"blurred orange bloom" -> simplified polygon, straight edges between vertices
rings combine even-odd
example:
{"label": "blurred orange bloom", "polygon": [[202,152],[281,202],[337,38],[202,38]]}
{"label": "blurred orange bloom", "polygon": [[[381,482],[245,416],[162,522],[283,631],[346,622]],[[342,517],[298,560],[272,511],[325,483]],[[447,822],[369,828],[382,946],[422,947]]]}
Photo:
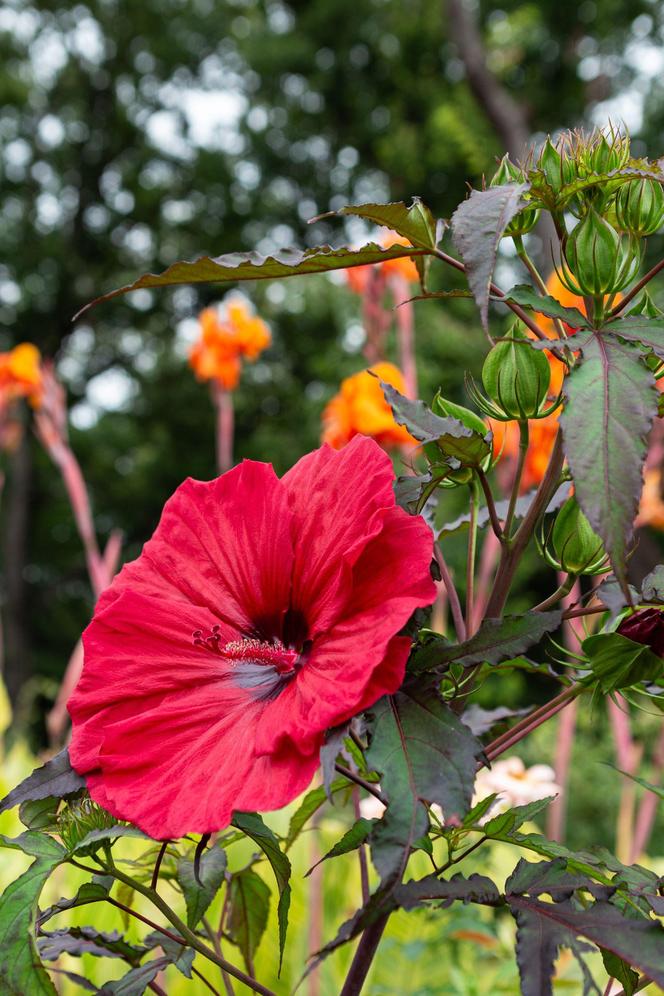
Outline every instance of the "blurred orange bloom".
{"label": "blurred orange bloom", "polygon": [[[559,409],[543,419],[529,420],[529,445],[522,475],[520,490],[522,494],[539,485],[547,468],[557,433]],[[514,463],[518,458],[520,434],[517,421],[505,422],[489,419],[493,434],[494,456],[501,455]]]}
{"label": "blurred orange bloom", "polygon": [[378,378],[405,394],[405,383],[401,371],[391,363],[380,362],[365,370],[343,380],[338,394],[333,397],[324,410],[322,418],[323,424],[322,441],[339,450],[357,434],[369,436],[386,448],[399,445],[418,445],[405,428],[396,423],[382,392]]}
{"label": "blurred orange bloom", "polygon": [[649,526],[664,531],[664,498],[662,494],[662,473],[660,467],[646,469],[644,476],[644,483],[639,510],[635,523],[636,527]]}
{"label": "blurred orange bloom", "polygon": [[41,356],[37,347],[30,343],[21,343],[9,352],[0,353],[0,405],[5,405],[16,399],[25,397],[34,405],[38,405],[40,400],[42,383],[41,364]]}
{"label": "blurred orange bloom", "polygon": [[241,358],[253,362],[271,342],[270,330],[265,322],[253,314],[242,300],[233,299],[226,305],[224,318],[214,307],[205,308],[199,315],[201,335],[190,351],[189,362],[197,377],[204,381],[214,381],[225,390],[234,390],[238,385],[241,369]]}
{"label": "blurred orange bloom", "polygon": [[[585,315],[586,311],[583,297],[574,294],[565,287],[559,277],[555,269],[546,280],[546,292],[566,308],[575,308]],[[551,366],[551,380],[549,392],[551,397],[557,396],[560,392],[566,371],[565,365],[548,351],[544,351]],[[548,338],[558,338],[558,333],[555,327],[553,319],[541,314],[535,314],[534,319]],[[562,323],[568,336],[574,335],[577,329],[566,323]],[[616,295],[616,302],[620,301],[623,295]]]}
{"label": "blurred orange bloom", "polygon": [[[413,260],[407,256],[399,258],[387,260],[379,265],[383,274],[387,276],[397,276],[408,282],[415,282],[419,279],[416,266]],[[345,271],[347,280],[351,290],[359,294],[363,294],[366,288],[371,270],[375,264],[369,264],[350,268]],[[384,248],[389,248],[393,246],[411,246],[411,242],[391,231],[382,236],[379,241]]]}

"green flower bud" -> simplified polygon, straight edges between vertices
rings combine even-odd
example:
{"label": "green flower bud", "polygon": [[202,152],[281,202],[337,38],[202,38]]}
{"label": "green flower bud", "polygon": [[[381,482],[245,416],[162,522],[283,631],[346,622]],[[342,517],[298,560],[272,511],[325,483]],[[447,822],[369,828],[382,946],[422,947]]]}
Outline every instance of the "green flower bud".
{"label": "green flower bud", "polygon": [[646,178],[640,178],[629,182],[621,186],[616,199],[616,216],[619,228],[624,231],[637,236],[646,236],[654,234],[661,226],[664,219],[664,190],[658,181]]}
{"label": "green flower bud", "polygon": [[601,131],[592,135],[583,152],[583,160],[588,169],[594,174],[605,174],[622,167],[628,162],[630,154],[629,138],[621,136],[618,132],[611,130],[607,136]]}
{"label": "green flower bud", "polygon": [[[91,799],[87,794],[82,797],[72,800],[58,816],[58,824],[57,831],[68,850],[73,850],[91,831],[106,829],[117,825],[121,822],[115,818]],[[101,847],[102,842],[96,841],[78,852],[82,855],[92,855]]]}
{"label": "green flower bud", "polygon": [[560,570],[577,575],[602,573],[609,569],[608,561],[602,541],[593,530],[575,497],[571,496],[564,504],[557,514],[550,536],[550,547],[555,558],[555,564]]}
{"label": "green flower bud", "polygon": [[[539,209],[533,208],[524,208],[511,220],[504,232],[504,236],[517,236],[525,234],[532,230],[539,217]],[[501,161],[499,167],[490,182],[491,187],[517,182],[523,182],[525,178],[523,172],[508,159],[510,155],[506,154]]]}
{"label": "green flower bud", "polygon": [[557,148],[553,145],[549,135],[540,153],[537,165],[543,172],[550,187],[556,192],[562,187],[564,183],[562,169],[562,158]]}
{"label": "green flower bud", "polygon": [[633,239],[625,239],[603,218],[592,207],[586,215],[575,227],[566,239],[559,276],[566,287],[575,294],[597,296],[616,293],[627,285],[634,277],[640,264],[641,254],[639,247]]}
{"label": "green flower bud", "polygon": [[551,376],[548,359],[542,352],[534,349],[520,326],[516,323],[509,332],[510,338],[496,343],[487,356],[482,369],[482,380],[487,394],[500,412],[495,416],[502,421],[537,418],[546,402]]}

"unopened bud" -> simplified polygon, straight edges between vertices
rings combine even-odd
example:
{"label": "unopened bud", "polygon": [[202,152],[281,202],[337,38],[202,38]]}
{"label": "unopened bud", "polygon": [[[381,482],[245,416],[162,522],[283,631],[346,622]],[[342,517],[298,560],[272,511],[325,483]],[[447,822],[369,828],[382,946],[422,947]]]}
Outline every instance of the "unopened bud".
{"label": "unopened bud", "polygon": [[482,369],[482,380],[486,393],[498,410],[491,412],[492,416],[504,421],[517,419],[524,420],[539,417],[546,401],[550,383],[551,372],[548,358],[540,351],[535,350],[519,325],[515,324],[510,331],[508,338],[495,344],[487,356]]}
{"label": "unopened bud", "polygon": [[[504,236],[518,236],[526,234],[532,230],[539,217],[539,209],[525,207],[510,222],[504,232]],[[510,161],[509,156],[506,154],[501,161],[499,167],[490,182],[491,187],[507,184],[523,182],[525,178],[524,173]]]}
{"label": "unopened bud", "polygon": [[553,555],[555,565],[559,570],[576,575],[585,574],[589,575],[601,573],[609,569],[608,559],[605,552],[602,540],[597,536],[573,495],[564,504],[557,514],[550,536],[550,541],[547,545]]}
{"label": "unopened bud", "polygon": [[640,263],[641,253],[635,239],[622,237],[598,212],[591,208],[586,215],[575,227],[566,239],[559,277],[570,292],[580,295],[601,296],[618,292],[626,286],[635,276]]}
{"label": "unopened bud", "polygon": [[664,191],[659,181],[646,178],[640,178],[622,185],[618,193],[615,206],[618,225],[621,230],[637,236],[649,236],[658,231],[664,220]]}

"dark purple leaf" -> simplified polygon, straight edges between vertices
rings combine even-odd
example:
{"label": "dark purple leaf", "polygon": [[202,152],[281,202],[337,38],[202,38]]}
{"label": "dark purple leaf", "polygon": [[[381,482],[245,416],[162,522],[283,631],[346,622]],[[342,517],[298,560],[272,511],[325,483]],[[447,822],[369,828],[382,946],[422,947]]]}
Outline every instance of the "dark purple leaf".
{"label": "dark purple leaf", "polygon": [[[564,482],[557,489],[547,507],[547,512],[552,512],[558,509],[569,497],[572,485],[568,482]],[[452,534],[468,526],[470,519],[470,515],[465,513],[452,522],[442,526],[438,534],[439,538]],[[527,513],[537,492],[533,490],[518,499],[515,508],[515,520],[523,518]],[[479,510],[478,523],[479,528],[486,526],[490,520],[488,508],[484,506]],[[496,502],[496,511],[499,519],[504,519],[507,515],[509,500]]]}
{"label": "dark purple leaf", "polygon": [[421,690],[404,689],[393,696],[385,696],[372,709],[374,717],[371,742],[367,757],[371,766],[382,774],[381,786],[389,801],[385,815],[375,826],[371,839],[372,859],[383,880],[399,879],[415,842],[428,831],[429,821],[423,800],[441,805],[448,821],[462,818],[470,807],[478,758],[482,757],[482,746],[465,725],[436,697]]}
{"label": "dark purple leaf", "polygon": [[10,809],[19,804],[28,801],[42,800],[48,797],[63,798],[74,794],[85,788],[85,779],[73,770],[70,761],[67,747],[41,767],[37,769],[0,801],[0,812]]}
{"label": "dark purple leaf", "polygon": [[473,734],[479,737],[491,731],[508,719],[516,719],[527,714],[530,710],[526,708],[516,710],[505,707],[498,707],[488,710],[473,704],[464,710],[462,717],[464,724],[468,726]]}
{"label": "dark purple leaf", "polygon": [[149,984],[155,980],[158,974],[166,969],[170,964],[170,959],[166,957],[159,957],[137,968],[133,968],[119,980],[108,982],[98,991],[98,996],[143,996]]}
{"label": "dark purple leaf", "polygon": [[44,961],[56,960],[64,952],[76,957],[88,954],[100,957],[121,958],[135,966],[148,949],[127,943],[118,931],[104,932],[90,926],[74,927],[43,933],[39,936],[37,943],[40,956]]}
{"label": "dark purple leaf", "polygon": [[494,665],[517,656],[538,643],[545,635],[554,631],[561,625],[562,610],[543,612],[530,612],[523,615],[506,616],[501,619],[486,618],[477,633],[468,640],[446,651],[447,658],[467,667],[484,662]]}
{"label": "dark purple leaf", "polygon": [[642,467],[645,457],[647,436],[657,409],[657,395],[654,378],[635,349],[604,337],[594,336],[583,349],[583,362],[575,366],[566,380],[567,403],[561,416],[565,452],[574,480],[576,496],[593,529],[603,540],[618,582],[626,589],[626,558],[630,548],[642,484]]}
{"label": "dark purple leaf", "polygon": [[467,878],[460,874],[456,874],[449,880],[443,880],[433,874],[421,880],[414,880],[399,886],[394,890],[393,897],[398,906],[406,910],[411,910],[427,902],[439,900],[444,907],[457,900],[491,906],[503,905],[504,901],[495,884],[486,876],[474,873]]}
{"label": "dark purple leaf", "polygon": [[488,307],[491,283],[499,244],[509,223],[525,204],[523,196],[530,188],[529,182],[491,187],[483,191],[473,190],[468,199],[461,203],[454,213],[451,220],[454,243],[465,264],[468,282],[479,308],[483,328],[488,329]]}
{"label": "dark purple leaf", "polygon": [[87,882],[82,884],[73,898],[61,898],[58,902],[38,914],[37,923],[39,927],[53,916],[63,911],[96,902],[105,900],[114,881],[111,876],[94,876],[92,882]]}
{"label": "dark purple leaf", "polygon": [[642,583],[641,594],[643,601],[664,604],[664,565],[659,565],[645,577]]}
{"label": "dark purple leaf", "polygon": [[337,758],[343,747],[345,739],[349,732],[350,724],[345,723],[326,732],[324,743],[320,750],[320,759],[323,778],[323,784],[327,797],[331,802],[331,788],[335,775],[335,766]]}

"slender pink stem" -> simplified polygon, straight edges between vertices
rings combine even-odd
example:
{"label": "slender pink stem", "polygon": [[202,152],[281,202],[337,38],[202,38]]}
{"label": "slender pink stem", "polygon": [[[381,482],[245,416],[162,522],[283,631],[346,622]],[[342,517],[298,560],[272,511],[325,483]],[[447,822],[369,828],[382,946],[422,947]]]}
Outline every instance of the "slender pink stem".
{"label": "slender pink stem", "polygon": [[[547,834],[549,838],[560,842],[564,841],[568,790],[569,773],[575,736],[578,704],[575,700],[568,708],[561,712],[558,722],[558,726],[554,762],[555,780],[562,790],[548,809],[547,818]],[[581,641],[572,621],[566,619],[563,624],[563,638],[565,646],[573,652],[578,652]],[[576,580],[570,592],[562,598],[562,606],[566,610],[579,601],[581,594],[579,582]],[[564,584],[567,574],[559,574],[559,584]]]}
{"label": "slender pink stem", "polygon": [[232,394],[218,385],[214,385],[213,393],[217,416],[216,430],[217,465],[219,474],[223,474],[233,467],[234,413]]}
{"label": "slender pink stem", "polygon": [[[618,695],[618,703],[607,698],[607,706],[615,745],[616,759],[620,768],[630,774],[635,773],[643,749],[633,741],[627,702]],[[624,779],[622,787],[616,827],[616,854],[620,860],[628,861],[634,846],[634,811],[636,795],[636,784],[630,779]]]}
{"label": "slender pink stem", "polygon": [[457,637],[460,642],[466,640],[466,627],[458,594],[448,567],[439,544],[437,542],[434,546],[434,556],[441,572],[442,580],[446,589]]}
{"label": "slender pink stem", "polygon": [[[660,801],[658,796],[654,792],[646,791],[641,801],[636,817],[630,862],[635,863],[646,850],[653,828],[658,805]],[[664,726],[658,740],[653,757],[653,773],[649,779],[652,784],[659,785],[664,771]]]}
{"label": "slender pink stem", "polygon": [[483,618],[490,593],[490,584],[497,564],[501,549],[501,543],[493,530],[487,530],[481,552],[475,598],[475,605],[473,625],[473,631],[478,629]]}
{"label": "slender pink stem", "polygon": [[410,301],[410,289],[408,284],[402,277],[394,276],[390,279],[394,299],[401,368],[404,376],[406,395],[412,398],[418,398],[418,385],[415,352],[414,319],[413,305]]}

